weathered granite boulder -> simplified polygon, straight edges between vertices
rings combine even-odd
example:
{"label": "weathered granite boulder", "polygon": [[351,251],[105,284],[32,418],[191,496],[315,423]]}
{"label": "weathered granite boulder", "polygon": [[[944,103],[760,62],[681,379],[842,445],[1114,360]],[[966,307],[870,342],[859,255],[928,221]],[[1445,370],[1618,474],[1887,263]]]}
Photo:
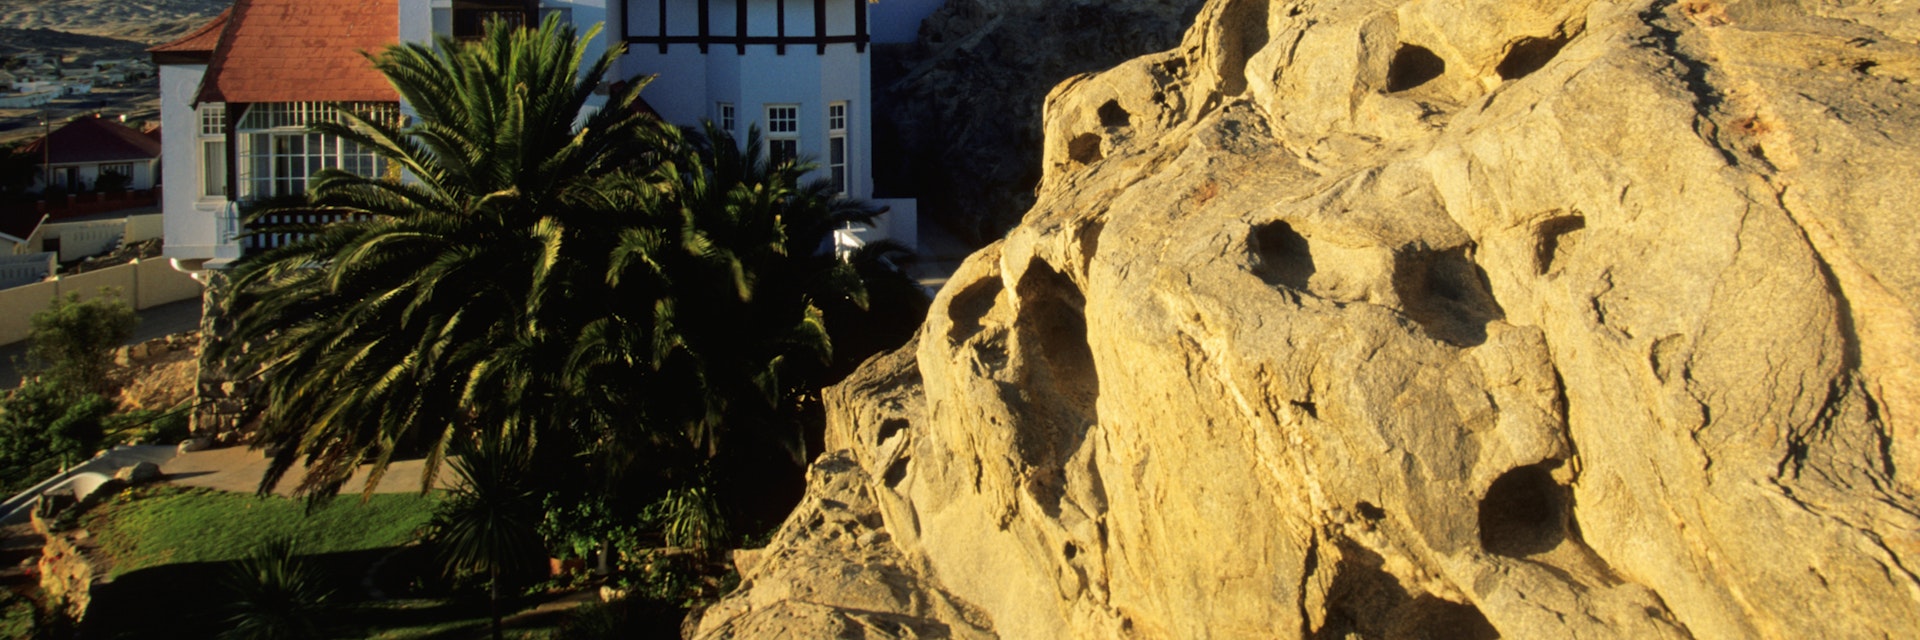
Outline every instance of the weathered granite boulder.
{"label": "weathered granite boulder", "polygon": [[[1920,230],[1911,211],[1920,156],[1920,16],[1905,3],[1722,0],[1302,2],[1211,0],[1179,48],[1065,82],[1047,98],[1045,174],[1036,205],[1010,237],[972,256],[940,294],[915,346],[872,362],[830,393],[829,465],[851,480],[809,500],[872,503],[910,581],[889,582],[912,594],[937,594],[976,626],[1004,637],[1884,638],[1912,635],[1920,615]],[[836,581],[781,567],[834,547],[783,536],[725,607],[835,606]]]}
{"label": "weathered granite boulder", "polygon": [[141,484],[160,479],[163,475],[160,466],[152,462],[142,461],[129,466],[118,469],[113,478],[130,484]]}

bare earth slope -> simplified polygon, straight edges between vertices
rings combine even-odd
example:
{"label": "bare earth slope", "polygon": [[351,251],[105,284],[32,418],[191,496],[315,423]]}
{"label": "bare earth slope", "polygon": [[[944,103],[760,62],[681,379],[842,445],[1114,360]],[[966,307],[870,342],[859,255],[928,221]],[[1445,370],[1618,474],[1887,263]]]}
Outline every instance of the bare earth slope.
{"label": "bare earth slope", "polygon": [[972,256],[941,293],[915,346],[873,361],[831,393],[830,454],[814,468],[814,491],[732,596],[701,620],[705,637],[811,637],[857,626],[867,637],[1740,638],[1893,638],[1920,630],[1920,259],[1913,179],[1920,162],[1920,14],[1910,2],[1430,0],[1343,2],[1210,0],[1180,48],[1065,82],[1047,99],[1045,171],[1036,205],[1010,237]]}
{"label": "bare earth slope", "polygon": [[0,0],[0,28],[21,29],[40,29],[153,43],[167,40],[199,26],[231,4],[230,0]]}

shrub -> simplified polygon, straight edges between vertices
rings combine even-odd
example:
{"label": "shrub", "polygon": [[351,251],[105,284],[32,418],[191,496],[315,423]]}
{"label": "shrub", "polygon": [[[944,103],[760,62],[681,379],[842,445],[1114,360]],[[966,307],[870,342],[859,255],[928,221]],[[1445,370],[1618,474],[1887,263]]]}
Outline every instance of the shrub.
{"label": "shrub", "polygon": [[271,539],[257,547],[250,556],[235,566],[226,583],[231,601],[228,606],[230,628],[219,637],[234,640],[268,640],[322,638],[319,628],[333,595],[326,587],[322,573],[298,556],[295,543],[289,536]]}
{"label": "shrub", "polygon": [[85,301],[76,293],[55,299],[51,306],[31,316],[28,352],[29,366],[37,370],[38,376],[75,392],[103,393],[112,390],[106,375],[112,364],[115,349],[131,338],[139,317],[112,289],[103,289],[98,297]]}

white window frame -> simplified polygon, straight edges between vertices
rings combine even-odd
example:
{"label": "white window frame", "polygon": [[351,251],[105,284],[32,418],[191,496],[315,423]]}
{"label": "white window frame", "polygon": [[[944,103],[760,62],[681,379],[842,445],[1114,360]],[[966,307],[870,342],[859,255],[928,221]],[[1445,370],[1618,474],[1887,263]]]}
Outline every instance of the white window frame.
{"label": "white window frame", "polygon": [[835,102],[828,105],[827,126],[828,130],[827,165],[829,183],[835,192],[843,195],[850,192],[850,147],[848,143],[848,126],[849,106],[847,102]]}
{"label": "white window frame", "polygon": [[226,107],[224,103],[207,102],[199,105],[196,147],[200,157],[196,170],[199,179],[197,183],[198,190],[197,199],[201,201],[214,201],[227,199],[227,187]]}
{"label": "white window frame", "polygon": [[765,105],[767,148],[767,159],[775,165],[787,160],[797,160],[799,156],[799,119],[800,105],[789,103]]}
{"label": "white window frame", "polygon": [[737,111],[735,105],[730,102],[716,102],[716,118],[719,128],[731,135],[737,137],[736,124]]}
{"label": "white window frame", "polygon": [[388,166],[370,150],[332,136],[308,132],[309,124],[340,120],[340,109],[350,109],[364,116],[379,118],[398,118],[398,105],[393,103],[356,103],[344,104],[295,102],[257,104],[250,107],[235,130],[239,163],[238,183],[235,190],[239,200],[244,200],[304,194],[311,178],[322,169],[335,168],[370,177],[386,175]]}

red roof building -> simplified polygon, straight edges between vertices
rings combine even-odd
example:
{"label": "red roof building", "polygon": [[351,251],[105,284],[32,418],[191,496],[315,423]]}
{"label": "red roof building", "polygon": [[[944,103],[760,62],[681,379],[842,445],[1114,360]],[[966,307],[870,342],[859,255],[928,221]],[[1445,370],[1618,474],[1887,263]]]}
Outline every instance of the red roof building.
{"label": "red roof building", "polygon": [[72,121],[41,138],[24,145],[17,153],[43,162],[55,185],[75,191],[99,187],[101,177],[106,174],[119,174],[124,189],[145,190],[154,186],[163,143],[157,138],[108,119],[96,117],[84,117]]}
{"label": "red roof building", "polygon": [[377,117],[398,117],[399,95],[366,56],[399,43],[399,0],[236,0],[226,12],[178,40],[148,49],[160,71],[162,124],[169,135],[165,143],[163,210],[169,219],[165,255],[186,259],[238,257],[235,239],[240,230],[236,203],[305,193],[307,181],[326,168],[371,175],[384,171],[384,163],[365,149],[332,137],[309,133],[310,124],[335,119],[342,110]]}
{"label": "red roof building", "polygon": [[[398,96],[383,76],[374,69],[364,54],[398,43],[398,0],[238,0],[217,22],[224,23],[196,101],[238,103],[293,102],[397,102]],[[158,54],[168,47],[204,47],[206,35],[198,32],[154,50]]]}

